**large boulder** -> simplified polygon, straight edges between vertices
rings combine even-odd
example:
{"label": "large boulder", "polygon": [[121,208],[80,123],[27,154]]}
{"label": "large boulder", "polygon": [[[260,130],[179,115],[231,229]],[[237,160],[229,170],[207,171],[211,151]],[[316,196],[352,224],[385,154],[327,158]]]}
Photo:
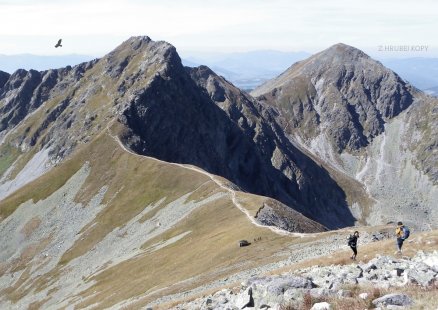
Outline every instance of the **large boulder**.
{"label": "large boulder", "polygon": [[294,299],[295,300],[301,299],[305,291],[309,290],[315,287],[314,283],[310,279],[298,276],[288,275],[280,275],[282,276],[260,277],[251,278],[247,283],[248,287],[252,289],[252,296],[254,300],[254,304],[256,308],[262,305],[267,305],[272,306],[280,304],[286,299],[290,300]]}
{"label": "large boulder", "polygon": [[357,284],[359,279],[363,278],[363,271],[361,266],[355,265],[347,265],[343,266],[331,266],[308,269],[301,275],[311,278],[314,283],[319,287],[326,288],[332,290],[336,290],[340,289],[345,284]]}
{"label": "large boulder", "polygon": [[433,269],[434,271],[438,272],[438,251],[435,251],[431,253],[425,253],[421,251],[413,258],[414,261],[419,262],[420,262],[427,265]]}
{"label": "large boulder", "polygon": [[373,305],[378,306],[396,305],[397,306],[409,306],[413,304],[412,300],[408,295],[404,294],[396,293],[392,293],[394,294],[388,294],[376,299],[372,301]]}
{"label": "large boulder", "polygon": [[432,285],[436,281],[436,277],[437,273],[432,270],[425,270],[411,269],[413,270],[408,270],[405,274],[405,282],[410,283],[417,284],[424,287],[428,287]]}

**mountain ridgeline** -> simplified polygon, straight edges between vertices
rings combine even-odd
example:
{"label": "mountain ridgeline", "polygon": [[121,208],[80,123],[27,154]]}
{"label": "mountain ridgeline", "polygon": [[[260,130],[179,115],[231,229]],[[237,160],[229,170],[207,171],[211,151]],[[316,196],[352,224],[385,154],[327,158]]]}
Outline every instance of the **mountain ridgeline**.
{"label": "mountain ridgeline", "polygon": [[[110,130],[128,148],[136,153],[169,162],[193,165],[229,180],[244,191],[273,198],[329,228],[353,225],[357,221],[375,223],[389,219],[385,212],[370,212],[377,205],[387,211],[396,206],[383,206],[385,192],[369,190],[375,184],[370,179],[375,170],[385,176],[385,167],[394,163],[386,162],[372,170],[373,161],[378,162],[370,153],[378,138],[384,137],[388,125],[404,117],[409,117],[409,126],[418,126],[418,134],[406,130],[410,140],[403,140],[404,151],[409,152],[409,168],[429,178],[423,182],[432,190],[411,200],[407,204],[416,203],[421,210],[433,212],[429,203],[436,193],[437,170],[436,163],[436,107],[425,116],[417,109],[429,109],[436,102],[411,86],[394,73],[355,48],[339,44],[294,65],[279,77],[258,88],[250,95],[240,90],[205,66],[194,68],[184,67],[174,47],[165,42],[155,42],[147,37],[133,37],[101,59],[62,69],[39,72],[19,70],[12,74],[0,72],[0,135],[3,151],[12,163],[19,156],[23,168],[31,158],[22,154],[48,154],[40,162],[35,178],[67,159],[84,144],[89,143],[105,130]],[[3,165],[3,183],[19,172],[17,162],[12,172],[9,165]],[[23,182],[12,182],[3,187],[3,198],[19,189]],[[403,187],[389,190],[389,197]]]}

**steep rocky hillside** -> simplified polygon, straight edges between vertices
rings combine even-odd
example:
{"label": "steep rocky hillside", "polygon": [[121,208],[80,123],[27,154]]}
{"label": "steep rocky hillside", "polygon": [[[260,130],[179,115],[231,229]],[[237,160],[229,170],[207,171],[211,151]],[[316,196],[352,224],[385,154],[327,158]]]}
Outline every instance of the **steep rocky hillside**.
{"label": "steep rocky hillside", "polygon": [[[425,222],[436,226],[437,211],[434,201],[438,200],[438,154],[437,150],[438,124],[437,100],[422,93],[404,81],[395,73],[388,69],[359,50],[344,44],[337,44],[307,59],[295,64],[277,78],[268,82],[251,93],[261,101],[278,109],[280,115],[277,118],[291,141],[328,169],[347,194],[349,202],[353,207],[354,215],[374,224],[401,219],[422,227]],[[365,193],[356,185],[358,181],[365,189]]]}
{"label": "steep rocky hillside", "polygon": [[[326,171],[319,166],[311,159],[290,143],[275,118],[276,112],[270,107],[258,102],[206,67],[201,67],[188,69],[193,80],[200,86],[216,105],[222,109],[233,123],[237,124],[238,128],[249,138],[257,150],[260,163],[251,169],[255,171],[259,170],[267,177],[263,178],[258,177],[254,191],[259,190],[261,194],[268,195],[276,198],[289,205],[293,205],[288,197],[281,193],[284,189],[279,186],[279,181],[288,185],[286,194],[297,201],[297,210],[315,219],[328,227],[334,227],[338,221],[337,217],[342,219],[341,224],[351,223],[352,218],[345,204],[345,196],[338,185],[332,180]],[[264,184],[260,182],[265,179],[268,181],[264,189]],[[235,171],[236,164],[228,164]],[[248,163],[249,159],[247,155],[244,161]],[[236,180],[233,176],[230,180]],[[242,148],[241,143],[238,148]]]}
{"label": "steep rocky hillside", "polygon": [[[284,146],[284,169],[277,168],[271,160],[275,147],[262,150],[264,143],[283,143],[270,131],[279,126],[256,113],[245,115],[261,127],[250,134],[222,109],[182,66],[174,47],[164,42],[154,42],[147,37],[131,38],[101,59],[70,68],[41,72],[20,70],[11,75],[2,74],[0,93],[1,124],[0,161],[0,308],[37,308],[86,307],[98,303],[100,307],[116,306],[124,300],[141,296],[146,304],[154,299],[230,275],[244,268],[250,268],[269,262],[284,245],[302,239],[299,233],[320,232],[326,230],[324,226],[306,217],[322,218],[325,210],[333,211],[325,219],[327,226],[342,226],[354,223],[340,188],[326,175],[321,175],[322,184],[335,193],[331,196],[322,196],[310,202],[310,195],[323,190],[312,191],[309,185],[316,174],[325,172],[299,152],[295,155],[288,145]],[[255,245],[239,249],[238,242],[241,238],[267,247],[263,253]],[[273,142],[256,143],[255,134],[272,136]],[[255,195],[249,192],[268,195],[281,200]],[[292,155],[301,160],[294,164]],[[286,174],[287,167],[295,170]]]}
{"label": "steep rocky hillside", "polygon": [[[122,142],[136,153],[150,156],[167,161],[195,165],[211,173],[223,176],[245,191],[274,198],[328,227],[340,227],[354,224],[354,219],[347,205],[344,192],[331,178],[328,173],[291,144],[285,137],[272,112],[265,109],[229,83],[219,83],[220,77],[214,76],[218,88],[211,93],[205,87],[205,75],[199,74],[204,68],[193,69],[192,74],[183,67],[174,47],[164,42],[155,42],[146,37],[129,39],[103,58],[71,68],[41,72],[20,70],[10,76],[0,91],[2,150],[5,160],[0,195],[4,198],[25,183],[37,177],[72,153],[79,145],[89,142],[111,122],[121,123],[119,132]],[[222,91],[227,98],[219,96]],[[12,160],[13,165],[6,171]]]}
{"label": "steep rocky hillside", "polygon": [[239,251],[238,241],[242,239],[252,240],[259,237],[263,237],[263,244],[270,244],[265,252],[268,256],[282,249],[284,245],[300,238],[275,228],[264,225],[265,217],[257,218],[267,208],[272,216],[278,208],[288,220],[289,229],[304,232],[322,231],[324,227],[293,212],[288,208],[271,199],[234,191],[235,186],[224,179],[207,173],[195,167],[168,163],[129,152],[119,143],[112,130],[107,130],[79,150],[69,159],[1,201],[0,246],[0,309],[33,307],[54,308],[69,306],[83,307],[98,303],[102,307],[109,307],[125,300],[143,295],[145,303],[163,295],[187,289],[205,281],[212,281],[240,270],[242,256],[248,258],[246,268],[267,261],[254,245]]}

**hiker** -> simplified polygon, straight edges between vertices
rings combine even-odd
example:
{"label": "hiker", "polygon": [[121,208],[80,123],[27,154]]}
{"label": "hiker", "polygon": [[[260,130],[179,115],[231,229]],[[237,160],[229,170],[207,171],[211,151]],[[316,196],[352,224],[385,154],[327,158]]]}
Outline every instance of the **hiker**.
{"label": "hiker", "polygon": [[352,260],[356,260],[357,252],[357,241],[359,237],[359,232],[357,231],[356,230],[352,236],[351,234],[349,238],[348,239],[348,244],[352,250],[353,251],[353,255],[351,257]]}
{"label": "hiker", "polygon": [[396,224],[398,225],[396,229],[397,245],[397,249],[399,250],[395,253],[401,254],[402,252],[402,250],[403,242],[409,237],[410,233],[409,229],[401,222],[400,221]]}

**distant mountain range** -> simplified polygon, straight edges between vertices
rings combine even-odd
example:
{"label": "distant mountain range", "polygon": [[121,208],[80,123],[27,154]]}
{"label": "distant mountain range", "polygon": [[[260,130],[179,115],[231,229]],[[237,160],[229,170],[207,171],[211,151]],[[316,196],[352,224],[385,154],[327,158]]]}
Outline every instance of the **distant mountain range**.
{"label": "distant mountain range", "polygon": [[424,90],[425,92],[426,93],[433,96],[438,97],[438,86],[430,88]]}
{"label": "distant mountain range", "polygon": [[59,68],[65,67],[69,65],[72,66],[85,62],[89,61],[95,58],[95,57],[87,55],[78,55],[74,54],[70,55],[50,56],[45,56],[28,54],[8,55],[4,55],[0,54],[0,70],[5,72],[12,73],[18,69],[33,70],[41,71],[50,69]]}
{"label": "distant mountain range", "polygon": [[[252,51],[254,52],[207,55],[209,54],[189,57],[183,59],[183,64],[192,67],[200,65],[207,65],[218,74],[223,76],[238,87],[245,90],[251,90],[271,79],[277,76],[291,66],[291,64],[309,57],[312,54],[305,52],[290,52],[268,51]],[[420,58],[392,59],[378,59],[384,65],[394,71],[404,79],[408,81],[414,86],[422,90],[427,90],[434,87],[438,87],[438,58]],[[437,93],[431,89],[428,94],[436,95]]]}
{"label": "distant mountain range", "polygon": [[395,59],[382,59],[381,62],[387,67],[394,71],[398,74],[403,78],[407,80],[416,87],[422,90],[426,90],[438,86],[438,58],[429,58],[415,57],[417,58]]}
{"label": "distant mountain range", "polygon": [[264,82],[275,77],[288,68],[292,64],[300,60],[307,58],[311,54],[306,52],[286,52],[267,50],[254,51],[237,53],[222,53],[210,54],[194,53],[183,59],[183,64],[192,67],[200,65],[207,65],[218,74],[221,75],[241,89],[250,90],[260,85]]}
{"label": "distant mountain range", "polygon": [[[279,75],[293,64],[310,56],[309,52],[285,52],[270,50],[259,50],[250,52],[228,53],[206,53],[192,52],[184,54],[182,61],[183,65],[190,67],[196,67],[202,65],[206,65],[241,89],[251,91],[265,82]],[[414,86],[431,95],[438,96],[438,58],[429,58],[415,57],[417,58],[393,59],[380,59],[382,64],[394,71]],[[68,65],[73,66],[83,62],[91,60],[96,57],[85,55],[40,56],[31,54],[9,55],[0,55],[0,70],[11,73],[19,69],[32,69],[40,71],[50,69],[64,67]]]}

